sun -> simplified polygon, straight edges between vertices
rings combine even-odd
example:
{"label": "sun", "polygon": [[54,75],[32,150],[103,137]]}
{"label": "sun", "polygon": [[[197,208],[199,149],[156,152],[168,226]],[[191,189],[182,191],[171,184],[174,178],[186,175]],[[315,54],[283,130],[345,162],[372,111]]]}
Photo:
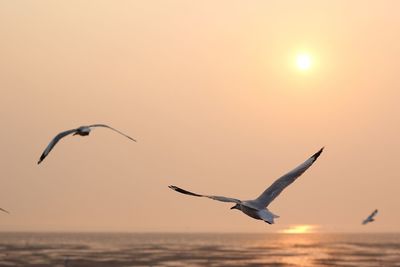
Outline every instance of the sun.
{"label": "sun", "polygon": [[306,53],[301,53],[297,55],[296,60],[296,64],[299,69],[303,71],[309,70],[312,64],[312,61],[310,55]]}
{"label": "sun", "polygon": [[316,227],[317,226],[311,225],[293,225],[295,226],[291,226],[288,228],[280,231],[280,233],[291,234],[298,234],[313,233]]}

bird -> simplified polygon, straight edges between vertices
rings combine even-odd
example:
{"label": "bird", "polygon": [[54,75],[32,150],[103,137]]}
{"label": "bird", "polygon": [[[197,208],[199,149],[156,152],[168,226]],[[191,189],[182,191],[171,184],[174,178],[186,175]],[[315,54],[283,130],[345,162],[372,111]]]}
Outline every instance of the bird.
{"label": "bird", "polygon": [[269,224],[274,224],[274,219],[281,217],[266,209],[269,205],[285,188],[291,184],[309,168],[317,159],[325,148],[323,146],[319,151],[314,154],[304,162],[294,169],[279,178],[260,195],[256,199],[250,200],[239,200],[239,199],[221,196],[209,195],[204,195],[191,192],[170,184],[169,188],[177,192],[191,196],[204,197],[223,202],[231,202],[236,204],[231,209],[236,209],[241,211],[248,216],[258,220],[262,220]]}
{"label": "bird", "polygon": [[41,155],[39,160],[36,164],[40,164],[47,156],[59,141],[63,138],[71,134],[76,135],[85,136],[89,135],[92,129],[92,128],[101,127],[107,128],[112,130],[126,137],[135,142],[137,142],[138,141],[129,136],[123,133],[116,129],[105,124],[92,124],[94,125],[82,126],[81,126],[77,128],[61,132],[54,137]]}
{"label": "bird", "polygon": [[2,211],[9,214],[10,212],[2,208],[0,208],[0,211]]}
{"label": "bird", "polygon": [[362,221],[362,225],[365,225],[376,220],[373,218],[377,215],[378,211],[376,208],[367,218]]}

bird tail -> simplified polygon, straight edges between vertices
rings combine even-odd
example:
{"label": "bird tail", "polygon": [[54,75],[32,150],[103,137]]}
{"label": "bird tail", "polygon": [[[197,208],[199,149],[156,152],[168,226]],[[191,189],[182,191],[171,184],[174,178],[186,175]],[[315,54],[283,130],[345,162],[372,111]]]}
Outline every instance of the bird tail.
{"label": "bird tail", "polygon": [[261,219],[270,224],[274,224],[274,219],[277,218],[281,217],[275,214],[274,214],[267,209],[262,209],[264,210],[259,210],[259,212],[258,212]]}

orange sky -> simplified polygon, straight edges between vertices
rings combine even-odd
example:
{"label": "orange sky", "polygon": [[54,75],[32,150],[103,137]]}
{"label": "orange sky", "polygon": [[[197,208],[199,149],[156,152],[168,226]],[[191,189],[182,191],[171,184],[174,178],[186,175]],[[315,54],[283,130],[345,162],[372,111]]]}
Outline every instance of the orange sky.
{"label": "orange sky", "polygon": [[[400,231],[400,181],[397,168],[400,154],[399,83],[400,57],[400,2],[395,1],[284,1],[48,1],[1,1],[0,6],[0,116],[3,128],[0,134],[1,187],[0,206],[11,211],[11,215],[0,215],[0,230],[131,231],[238,231],[275,232],[292,225],[313,225],[322,231]],[[270,210],[281,216],[273,227],[252,219],[222,203],[179,195],[166,187],[175,184],[196,192],[223,195],[246,199],[255,197],[282,174],[301,163],[322,146],[327,148],[314,166],[270,205]],[[62,141],[41,165],[35,165],[48,141],[59,131],[90,123],[107,123],[138,139],[137,144],[103,129],[97,129],[89,138],[69,137]],[[296,52],[307,50],[315,60],[313,68],[307,73],[300,73],[294,66]],[[376,223],[361,228],[361,220],[377,207],[380,211]]]}

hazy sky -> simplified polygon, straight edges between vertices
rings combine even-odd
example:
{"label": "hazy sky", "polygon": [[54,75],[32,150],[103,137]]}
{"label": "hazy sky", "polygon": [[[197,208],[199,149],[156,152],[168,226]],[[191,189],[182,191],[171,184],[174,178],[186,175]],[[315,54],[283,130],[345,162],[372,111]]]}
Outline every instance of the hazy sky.
{"label": "hazy sky", "polygon": [[[3,127],[0,136],[1,185],[0,206],[11,211],[10,215],[0,214],[0,230],[131,231],[239,231],[275,232],[294,224],[320,225],[320,231],[400,231],[400,179],[398,170],[400,154],[400,80],[400,1],[232,1],[50,1],[0,1],[0,116]],[[173,184],[201,193],[217,194],[245,199],[255,197],[277,178],[305,160],[322,146],[327,147],[321,157],[299,180],[281,194],[269,207],[271,211],[281,216],[273,226],[249,218],[228,204],[185,196],[172,191],[166,187]],[[40,166],[35,163],[52,137],[60,131],[90,123],[107,123],[138,139],[136,144],[105,129],[97,129],[88,137],[69,137],[62,141]],[[296,53],[306,50],[313,58],[313,67],[306,73],[298,71],[294,64]],[[380,210],[376,223],[361,227],[360,222],[376,207]]]}

